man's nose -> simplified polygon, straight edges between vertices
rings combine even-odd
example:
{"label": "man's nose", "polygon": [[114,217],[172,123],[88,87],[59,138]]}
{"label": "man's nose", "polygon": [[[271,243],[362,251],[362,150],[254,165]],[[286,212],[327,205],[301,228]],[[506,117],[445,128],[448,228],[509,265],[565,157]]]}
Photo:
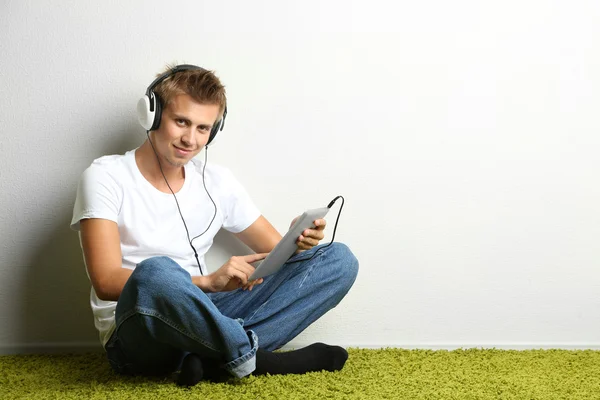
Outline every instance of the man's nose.
{"label": "man's nose", "polygon": [[196,145],[197,140],[196,139],[195,131],[193,128],[189,128],[191,129],[186,130],[185,134],[182,136],[181,140],[187,145],[191,147]]}

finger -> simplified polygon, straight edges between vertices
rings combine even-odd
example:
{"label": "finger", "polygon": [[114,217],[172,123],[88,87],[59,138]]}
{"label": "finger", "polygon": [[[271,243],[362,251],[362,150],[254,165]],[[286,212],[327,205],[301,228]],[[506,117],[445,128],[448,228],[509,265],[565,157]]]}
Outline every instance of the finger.
{"label": "finger", "polygon": [[322,240],[324,237],[325,236],[323,231],[320,230],[308,229],[303,232],[303,236],[313,238],[318,240]]}
{"label": "finger", "polygon": [[318,219],[313,222],[316,228],[316,229],[321,230],[325,229],[326,225],[327,224],[325,219]]}
{"label": "finger", "polygon": [[268,253],[261,253],[259,254],[254,254],[245,256],[241,256],[231,257],[229,265],[234,269],[240,271],[245,274],[246,278],[249,278],[254,272],[256,268],[248,262],[255,262],[252,260],[263,260]]}
{"label": "finger", "polygon": [[264,279],[260,278],[248,282],[244,287],[244,290],[248,290],[251,291],[254,286],[263,282],[263,280]]}
{"label": "finger", "polygon": [[248,264],[244,264],[239,266],[239,271],[244,275],[245,279],[244,284],[248,286],[251,282],[249,278],[251,277],[255,270],[256,269],[252,266]]}
{"label": "finger", "polygon": [[297,245],[300,246],[305,246],[307,238],[305,236],[301,235],[296,242]]}
{"label": "finger", "polygon": [[309,237],[305,237],[299,242],[305,245],[313,247],[319,244],[319,240]]}
{"label": "finger", "polygon": [[297,245],[298,249],[303,250],[308,250],[315,246],[307,244],[304,242],[299,242]]}
{"label": "finger", "polygon": [[263,278],[256,278],[258,279],[250,280],[248,281],[248,285],[252,285],[259,284],[263,282]]}
{"label": "finger", "polygon": [[248,274],[241,270],[236,268],[231,268],[230,273],[231,279],[235,279],[239,282],[238,287],[242,287],[248,283],[248,280],[249,274]]}
{"label": "finger", "polygon": [[258,285],[263,283],[263,278],[259,278],[259,279],[253,281],[253,283],[249,289],[251,291],[254,286]]}
{"label": "finger", "polygon": [[258,254],[253,254],[242,256],[241,257],[245,262],[249,264],[253,262],[259,261],[264,259],[270,253],[256,253]]}
{"label": "finger", "polygon": [[239,277],[243,275],[247,278],[254,272],[255,268],[238,257],[232,257],[227,265],[228,265],[226,272],[231,278],[235,277]]}

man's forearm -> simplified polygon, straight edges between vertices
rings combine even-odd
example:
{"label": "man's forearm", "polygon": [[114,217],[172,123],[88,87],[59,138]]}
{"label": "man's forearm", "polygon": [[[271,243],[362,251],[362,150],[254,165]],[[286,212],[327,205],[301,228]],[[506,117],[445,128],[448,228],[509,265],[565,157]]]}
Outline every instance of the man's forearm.
{"label": "man's forearm", "polygon": [[107,301],[118,301],[120,295],[127,281],[133,272],[133,270],[126,268],[119,268],[112,273],[108,279],[103,282],[99,282],[94,288],[98,297],[102,300]]}

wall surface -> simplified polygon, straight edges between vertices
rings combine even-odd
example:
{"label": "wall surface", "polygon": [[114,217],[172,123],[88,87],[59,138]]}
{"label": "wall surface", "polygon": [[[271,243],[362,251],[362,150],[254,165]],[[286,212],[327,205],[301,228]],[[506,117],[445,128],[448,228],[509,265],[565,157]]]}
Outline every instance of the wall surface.
{"label": "wall surface", "polygon": [[[558,1],[514,0],[487,2],[473,0],[377,1],[168,1],[28,1],[9,1],[0,4],[0,202],[0,352],[54,351],[98,346],[89,305],[89,287],[76,234],[68,229],[78,177],[95,157],[122,152],[142,144],[145,134],[136,121],[135,104],[157,72],[170,62],[194,63],[216,71],[228,88],[229,112],[226,126],[210,150],[209,161],[227,165],[245,186],[267,218],[283,233],[293,217],[308,208],[324,206],[339,193],[346,199],[335,238],[350,245],[362,265],[357,282],[345,301],[290,344],[297,347],[317,340],[346,346],[428,348],[485,347],[524,348],[600,348],[600,253],[600,156],[600,3],[593,0]],[[217,267],[229,254],[245,250],[222,233],[209,259]],[[330,214],[328,232],[330,239],[336,215]]]}

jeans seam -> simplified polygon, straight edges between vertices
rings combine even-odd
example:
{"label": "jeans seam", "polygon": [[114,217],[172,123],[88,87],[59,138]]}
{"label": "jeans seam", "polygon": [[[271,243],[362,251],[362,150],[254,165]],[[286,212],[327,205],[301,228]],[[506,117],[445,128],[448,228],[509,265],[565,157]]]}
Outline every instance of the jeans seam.
{"label": "jeans seam", "polygon": [[115,328],[115,332],[117,332],[122,324],[137,313],[136,309],[135,308],[124,314],[119,319],[120,321],[116,324]]}

